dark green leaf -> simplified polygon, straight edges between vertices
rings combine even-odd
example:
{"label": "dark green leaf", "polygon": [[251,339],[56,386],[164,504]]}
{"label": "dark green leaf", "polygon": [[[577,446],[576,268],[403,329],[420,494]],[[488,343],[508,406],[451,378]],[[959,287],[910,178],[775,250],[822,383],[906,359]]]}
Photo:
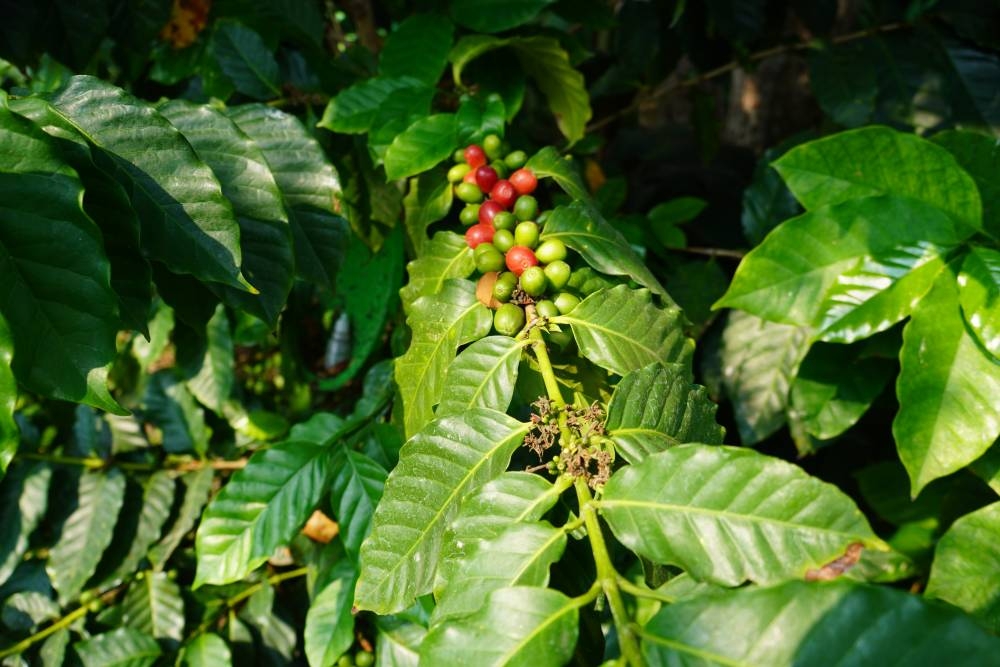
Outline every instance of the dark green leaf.
{"label": "dark green leaf", "polygon": [[1000,252],[986,247],[973,247],[964,260],[958,279],[960,303],[964,317],[981,344],[995,357],[1000,358]]}
{"label": "dark green leaf", "polygon": [[371,130],[368,136],[369,155],[376,166],[382,163],[389,147],[397,137],[418,121],[426,119],[431,113],[433,100],[436,89],[422,84],[418,87],[407,87],[392,91],[379,108],[372,122]]}
{"label": "dark green leaf", "polygon": [[454,27],[447,18],[436,14],[415,14],[405,20],[389,35],[381,52],[379,64],[380,74],[384,77],[401,77],[410,76],[432,86],[438,81],[447,62],[452,40]]}
{"label": "dark green leaf", "polygon": [[983,480],[1000,496],[1000,446],[995,445],[988,450],[984,456],[974,462],[971,466],[972,471]]}
{"label": "dark green leaf", "polygon": [[968,131],[953,130],[939,133],[933,136],[933,141],[947,149],[955,158],[959,164],[974,180],[979,190],[983,209],[983,228],[995,237],[1000,234],[1000,184],[995,177],[1000,165],[1000,148],[994,139],[986,135]]}
{"label": "dark green leaf", "polygon": [[529,22],[555,0],[452,0],[451,5],[451,13],[456,22],[475,31],[490,33],[501,32]]}
{"label": "dark green leaf", "polygon": [[180,664],[185,667],[225,667],[232,664],[232,657],[227,643],[218,635],[211,633],[204,633],[199,635],[185,646],[180,657]]}
{"label": "dark green leaf", "polygon": [[170,579],[165,572],[145,571],[140,578],[132,582],[123,601],[124,625],[159,639],[172,639],[178,641],[182,639],[185,625],[184,606],[179,585]]}
{"label": "dark green leaf", "polygon": [[175,482],[170,472],[162,470],[153,474],[147,482],[143,493],[142,504],[136,529],[124,557],[112,575],[107,578],[108,583],[117,583],[126,579],[134,573],[153,544],[160,536],[161,531],[171,512],[175,494]]}
{"label": "dark green leaf", "polygon": [[236,22],[225,20],[216,23],[215,31],[212,37],[212,52],[219,67],[232,82],[238,92],[257,100],[264,100],[281,97],[279,66],[272,53],[258,33]]}
{"label": "dark green leaf", "polygon": [[599,505],[602,514],[621,543],[654,562],[680,566],[698,580],[734,587],[746,581],[770,584],[803,577],[809,569],[818,568],[841,555],[855,541],[878,548],[884,548],[853,501],[837,488],[812,477],[796,466],[746,449],[701,445],[680,445],[617,471],[609,480]]}
{"label": "dark green leaf", "polygon": [[451,183],[446,180],[443,168],[422,173],[410,180],[409,192],[403,200],[405,212],[405,225],[410,243],[418,256],[423,256],[425,248],[428,244],[427,229],[431,224],[445,217],[450,211],[453,201],[453,188]]}
{"label": "dark green leaf", "polygon": [[456,114],[456,118],[459,146],[465,146],[471,143],[479,143],[487,136],[492,134],[503,137],[506,127],[506,109],[502,98],[497,94],[493,93],[486,96],[480,95],[464,98]]}
{"label": "dark green leaf", "polygon": [[929,482],[966,466],[981,456],[1000,435],[1000,410],[996,398],[1000,393],[1000,365],[979,347],[974,337],[967,331],[960,312],[959,291],[952,274],[944,272],[928,295],[919,303],[903,333],[903,347],[900,354],[901,372],[896,385],[900,408],[893,423],[893,433],[900,456],[910,475],[914,496]]}
{"label": "dark green leaf", "polygon": [[399,292],[404,308],[409,316],[417,299],[421,297],[434,295],[441,291],[447,279],[468,277],[475,269],[473,254],[462,236],[451,231],[441,231],[436,234],[417,259],[407,264],[408,282]]}
{"label": "dark green leaf", "polygon": [[17,385],[11,367],[11,363],[13,355],[13,339],[5,319],[0,314],[0,479],[1,481],[17,449],[19,440],[19,430],[14,419],[14,412],[17,399]]}
{"label": "dark green leaf", "polygon": [[162,431],[162,441],[165,451],[173,453],[190,452],[205,453],[213,430],[204,423],[204,411],[196,402],[185,384],[178,382],[170,370],[156,372],[150,377],[143,400],[144,417]]}
{"label": "dark green leaf", "polygon": [[361,81],[342,91],[330,101],[318,125],[333,132],[359,134],[367,133],[372,126],[377,111],[394,91],[409,88],[425,88],[426,84],[417,79],[409,77],[376,77]]}
{"label": "dark green leaf", "polygon": [[[532,79],[545,96],[559,128],[571,144],[583,138],[586,125],[592,115],[589,98],[582,73],[571,66],[568,54],[557,39],[545,37],[523,37],[514,39],[511,44],[523,69]],[[510,4],[503,1],[505,8]]]}
{"label": "dark green leaf", "polygon": [[526,168],[532,170],[536,177],[540,179],[548,177],[553,179],[574,201],[591,202],[591,197],[573,163],[570,156],[561,156],[556,148],[550,146],[546,146],[528,160]]}
{"label": "dark green leaf", "polygon": [[48,506],[48,491],[53,469],[41,464],[22,464],[12,468],[9,475],[0,482],[0,583],[6,582],[21,561],[29,545],[29,538],[45,514]]}
{"label": "dark green leaf", "polygon": [[861,40],[810,51],[808,58],[811,88],[824,111],[837,123],[850,129],[869,123],[875,111],[878,91],[877,68],[868,66],[869,51],[873,46],[871,42]]}
{"label": "dark green leaf", "polygon": [[370,533],[372,516],[382,495],[387,473],[383,467],[362,453],[339,447],[331,458],[330,467],[334,472],[331,483],[331,501],[340,529],[340,536],[347,552],[351,557],[357,559],[361,546]]}
{"label": "dark green leaf", "polygon": [[405,178],[430,169],[450,156],[458,145],[456,118],[454,114],[435,114],[419,120],[411,125],[394,139],[388,147],[384,157],[387,177],[391,179]]}
{"label": "dark green leaf", "polygon": [[725,430],[715,422],[716,406],[708,397],[704,387],[693,384],[690,369],[680,364],[663,365],[656,363],[626,374],[616,387],[608,408],[605,427],[615,442],[616,449],[629,463],[637,463],[648,455],[664,450],[673,445],[690,442],[721,444]]}
{"label": "dark green leaf", "polygon": [[193,396],[217,414],[222,414],[224,406],[229,399],[235,381],[234,362],[234,348],[229,321],[225,307],[221,304],[216,307],[215,312],[206,327],[207,347],[203,363],[197,374],[187,382],[187,386]]}
{"label": "dark green leaf", "polygon": [[772,162],[783,153],[783,145],[765,151],[755,167],[750,185],[744,190],[742,202],[741,224],[744,236],[749,243],[754,246],[760,244],[768,233],[780,223],[801,213],[801,208],[779,174],[772,166]]}
{"label": "dark green leaf", "polygon": [[84,667],[147,667],[153,665],[161,654],[161,650],[155,639],[144,633],[130,628],[120,628],[77,643],[73,647]]}
{"label": "dark green leaf", "polygon": [[176,518],[169,531],[163,537],[148,553],[149,560],[158,570],[162,568],[170,556],[186,535],[193,529],[200,518],[202,508],[207,503],[214,477],[213,469],[206,466],[199,470],[184,475],[181,479],[185,486],[183,501]]}
{"label": "dark green leaf", "polygon": [[644,656],[650,667],[687,664],[740,666],[761,665],[863,665],[898,666],[946,664],[957,667],[979,667],[985,658],[1000,651],[1000,641],[987,635],[966,617],[944,607],[928,605],[916,597],[900,591],[839,581],[817,584],[790,582],[771,588],[749,588],[711,596],[704,596],[664,607],[642,630]]}
{"label": "dark green leaf", "polygon": [[330,667],[336,664],[339,657],[350,649],[354,641],[354,618],[351,612],[353,597],[355,576],[335,579],[313,598],[306,616],[304,632],[305,653],[311,667]]}
{"label": "dark green leaf", "polygon": [[449,365],[443,383],[442,399],[435,413],[438,417],[453,414],[459,414],[472,407],[488,407],[505,412],[513,396],[522,351],[526,343],[517,341],[507,336],[490,336],[476,341],[462,351]]}

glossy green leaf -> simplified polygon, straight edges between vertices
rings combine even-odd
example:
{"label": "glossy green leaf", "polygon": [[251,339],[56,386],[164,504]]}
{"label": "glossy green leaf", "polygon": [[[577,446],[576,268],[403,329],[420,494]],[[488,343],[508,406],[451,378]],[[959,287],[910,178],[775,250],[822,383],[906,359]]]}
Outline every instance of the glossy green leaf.
{"label": "glossy green leaf", "polygon": [[52,469],[46,465],[36,464],[23,464],[13,467],[8,475],[0,481],[0,583],[6,582],[21,561],[29,545],[29,538],[47,511],[48,503],[48,492],[52,474]]}
{"label": "glossy green leaf", "polygon": [[265,100],[281,97],[279,65],[271,51],[257,32],[234,21],[224,20],[216,23],[211,42],[211,49],[218,66],[232,82],[237,91],[256,100]]}
{"label": "glossy green leaf", "polygon": [[591,197],[570,156],[562,156],[554,146],[546,146],[528,160],[525,166],[533,172],[538,179],[551,178],[575,201],[592,202]]}
{"label": "glossy green leaf", "polygon": [[318,125],[331,131],[341,133],[360,134],[367,133],[372,126],[377,111],[394,91],[410,88],[424,88],[427,84],[411,77],[374,77],[355,84],[343,90],[329,102]]}
{"label": "glossy green leaf", "polygon": [[369,154],[376,167],[383,162],[389,147],[397,137],[415,123],[431,115],[433,98],[435,97],[436,89],[425,84],[419,86],[400,88],[391,92],[378,109],[372,121],[371,129],[368,135],[368,144]]}
{"label": "glossy green leaf", "polygon": [[1,481],[17,449],[19,438],[19,430],[14,419],[14,412],[17,399],[17,385],[11,367],[11,363],[13,355],[13,339],[5,319],[0,314],[0,479]]}
{"label": "glossy green leaf", "polygon": [[1000,166],[1000,148],[993,137],[975,132],[960,130],[950,130],[934,134],[932,141],[948,150],[964,170],[970,175],[977,185],[982,202],[983,216],[983,228],[995,237],[1000,234],[1000,185],[995,176]]}
{"label": "glossy green leaf", "polygon": [[184,667],[227,667],[232,664],[232,656],[228,645],[222,638],[213,633],[204,633],[199,635],[185,646],[180,657],[180,664]]}
{"label": "glossy green leaf", "polygon": [[113,533],[124,498],[126,479],[119,469],[112,469],[106,472],[87,472],[80,477],[76,508],[63,524],[58,541],[51,548],[46,568],[53,586],[64,603],[77,595],[95,571],[105,550],[111,542]]}
{"label": "glossy green leaf", "polygon": [[982,665],[984,658],[1000,651],[1000,641],[986,634],[966,617],[947,608],[927,604],[906,592],[842,581],[822,583],[789,582],[775,587],[742,589],[716,595],[704,596],[664,607],[641,631],[644,658],[650,667],[670,665],[725,665],[731,667],[749,667],[759,665],[875,665],[886,666],[939,665],[971,667]]}
{"label": "glossy green leaf", "polygon": [[161,470],[154,473],[147,482],[143,491],[142,505],[134,535],[129,535],[131,539],[124,557],[112,575],[106,578],[107,582],[116,584],[130,577],[137,569],[154,543],[159,539],[163,527],[170,515],[175,497],[176,486],[172,473]]}
{"label": "glossy green leaf", "polygon": [[349,650],[354,641],[354,618],[351,612],[355,578],[352,576],[336,579],[324,587],[312,601],[306,616],[304,632],[305,651],[310,667],[328,667],[335,665],[340,656]]}
{"label": "glossy green leaf", "polygon": [[421,298],[414,302],[407,321],[412,331],[410,348],[395,364],[395,376],[399,391],[398,399],[402,404],[405,436],[412,436],[432,418],[434,406],[441,400],[446,372],[459,346],[486,335],[492,324],[491,312],[476,299],[474,283],[463,280],[448,280],[439,293]]}
{"label": "glossy green leaf", "polygon": [[900,408],[893,422],[893,433],[900,456],[910,476],[914,496],[929,482],[966,466],[981,456],[1000,435],[1000,410],[996,398],[1000,393],[1000,365],[979,347],[975,339],[967,330],[960,312],[958,287],[952,274],[946,271],[917,307],[903,332],[903,346],[900,355],[901,371],[896,385]]}
{"label": "glossy green leaf", "polygon": [[553,318],[554,323],[570,325],[581,354],[600,366],[621,375],[656,362],[689,364],[693,351],[693,342],[685,336],[682,326],[684,316],[678,308],[663,308],[653,304],[651,292],[643,289],[633,290],[624,284],[610,289],[596,292],[585,299],[570,313]]}
{"label": "glossy green leaf", "polygon": [[387,480],[383,497],[376,509],[372,534],[361,546],[361,573],[356,594],[356,606],[380,613],[390,613],[407,608],[416,596],[428,592],[431,588],[445,530],[457,512],[462,496],[499,475],[506,469],[513,451],[519,446],[528,427],[502,413],[482,408],[474,408],[460,415],[445,417],[430,423],[406,443],[400,453],[400,461]]}
{"label": "glossy green leaf", "polygon": [[153,665],[161,655],[160,647],[154,638],[137,630],[122,627],[90,638],[72,645],[84,667],[147,667]]}
{"label": "glossy green leaf", "polygon": [[994,446],[988,450],[984,456],[974,462],[971,467],[972,471],[984,481],[1000,496],[1000,447]]}
{"label": "glossy green leaf", "polygon": [[[199,159],[180,133],[164,118],[149,106],[117,87],[91,76],[77,76],[49,99],[51,107],[85,137],[90,144],[111,156],[121,168],[116,174],[133,197],[133,205],[141,214],[143,247],[151,258],[162,261],[174,272],[243,288],[247,286],[240,272],[242,261],[239,230],[232,209],[211,169]],[[185,178],[175,178],[177,173],[183,173]]]}
{"label": "glossy green leaf", "polygon": [[223,584],[240,580],[271,556],[275,548],[290,541],[311,513],[326,490],[330,448],[303,441],[287,441],[258,452],[250,458],[245,468],[237,472],[206,508],[196,536],[198,563],[194,586],[205,584]]}
{"label": "glossy green leaf", "polygon": [[673,445],[690,442],[721,444],[725,430],[715,422],[716,405],[710,400],[704,387],[693,384],[690,369],[680,364],[663,365],[655,363],[626,374],[617,385],[608,406],[605,427],[615,443],[616,451],[631,463],[637,463],[649,455],[664,450]]}
{"label": "glossy green leaf", "polygon": [[472,407],[487,407],[505,412],[513,396],[523,349],[526,343],[517,341],[507,336],[488,336],[473,343],[462,351],[449,365],[443,383],[442,399],[435,413],[438,417],[453,414],[459,414]]}
{"label": "glossy green leaf", "polygon": [[557,239],[580,254],[592,268],[609,275],[627,275],[641,285],[650,289],[662,298],[667,305],[675,305],[670,297],[628,243],[624,236],[604,220],[596,210],[585,202],[576,201],[569,205],[557,207],[551,213],[543,228],[542,240]]}
{"label": "glossy green leaf", "polygon": [[145,419],[162,430],[162,441],[165,451],[173,453],[192,452],[205,453],[213,430],[205,424],[204,411],[197,403],[185,384],[178,381],[169,369],[153,374],[149,379],[142,405]]}
{"label": "glossy green leaf", "polygon": [[615,472],[606,485],[599,509],[619,540],[632,550],[656,563],[680,566],[698,580],[732,587],[747,581],[768,585],[804,576],[807,570],[820,567],[839,556],[855,541],[877,548],[881,544],[852,500],[835,487],[810,476],[795,465],[745,449],[720,446],[680,445]]}
{"label": "glossy green leaf", "polygon": [[123,619],[124,625],[159,639],[172,639],[178,641],[182,639],[185,625],[184,604],[179,585],[170,579],[167,573],[147,571],[142,573],[143,577],[131,583],[123,601]]}
{"label": "glossy green leaf", "polygon": [[331,483],[331,501],[340,529],[340,536],[349,555],[356,559],[362,544],[370,532],[372,516],[382,495],[387,473],[383,467],[362,453],[340,447],[331,458],[330,467],[334,471]]}
{"label": "glossy green leaf", "polygon": [[993,503],[958,519],[941,538],[937,545],[926,596],[942,599],[978,617],[995,634],[1000,632],[1000,583],[994,573],[1000,570],[1000,503]]}
{"label": "glossy green leaf", "polygon": [[386,174],[389,179],[405,178],[430,169],[449,157],[458,146],[456,118],[454,114],[435,114],[417,121],[397,136],[388,147],[384,157]]}
{"label": "glossy green leaf", "polygon": [[475,59],[492,50],[502,48],[508,44],[509,40],[503,38],[480,34],[462,36],[453,47],[449,55],[449,60],[452,64],[452,75],[456,83],[462,83],[462,73],[467,65]]}
{"label": "glossy green leaf", "polygon": [[808,329],[770,322],[740,311],[731,311],[722,334],[721,348],[719,352],[723,385],[733,405],[741,441],[748,446],[761,441],[779,429],[784,423],[790,387],[799,365],[808,350]]}
{"label": "glossy green leaf", "polygon": [[178,100],[174,100],[158,109],[176,127],[181,130],[200,158],[210,166],[220,181],[223,193],[232,204],[240,229],[240,238],[243,251],[243,274],[260,294],[251,294],[231,288],[221,288],[221,295],[228,303],[247,310],[274,326],[290,291],[294,272],[291,232],[280,191],[261,149],[221,112],[204,105],[195,105]]}
{"label": "glossy green leaf", "polygon": [[973,247],[966,256],[957,279],[959,287],[959,298],[965,320],[969,325],[981,344],[995,357],[1000,358],[1000,252],[986,247]]}
{"label": "glossy green leaf", "polygon": [[446,180],[443,168],[422,173],[410,180],[409,190],[404,200],[405,224],[409,241],[418,257],[423,256],[425,248],[430,242],[427,236],[427,227],[448,215],[454,199],[452,184]]}
{"label": "glossy green leaf", "polygon": [[201,518],[201,512],[208,499],[214,477],[214,472],[209,466],[181,476],[185,489],[182,503],[173,524],[159,542],[148,551],[147,556],[156,569],[162,569],[169,557],[184,538],[195,526],[197,521]]}
{"label": "glossy green leaf", "polygon": [[451,278],[466,278],[475,270],[473,255],[465,240],[461,235],[446,230],[436,233],[419,257],[407,264],[408,282],[400,291],[400,296],[407,314],[411,313],[415,301],[420,297],[433,295],[441,291],[446,281]]}
{"label": "glossy green leaf", "polygon": [[451,13],[456,22],[475,31],[490,33],[501,32],[521,25],[530,21],[555,0],[454,0],[451,4]]}
{"label": "glossy green leaf", "polygon": [[982,208],[975,182],[945,149],[915,135],[899,132],[886,127],[875,126],[840,133],[795,147],[773,163],[799,201],[809,210],[854,199],[884,195],[911,198],[947,215],[971,231],[982,228]]}
{"label": "glossy green leaf", "polygon": [[811,211],[780,226],[742,260],[728,292],[715,305],[743,309],[770,321],[816,327],[820,339],[836,342],[850,342],[882,331],[907,316],[943,268],[942,256],[968,236],[950,217],[912,198],[876,197],[847,200],[829,207]]}
{"label": "glossy green leaf", "polygon": [[227,108],[226,113],[242,131],[254,141],[263,154],[285,202],[290,218],[297,275],[325,286],[331,285],[342,258],[347,241],[348,229],[346,221],[337,214],[341,192],[339,177],[318,143],[295,116],[260,104]]}
{"label": "glossy green leaf", "polygon": [[448,19],[437,14],[414,14],[403,20],[387,38],[379,57],[379,69],[382,77],[401,77],[410,76],[432,86],[438,81],[447,63],[454,27]]}
{"label": "glossy green leaf", "polygon": [[502,137],[506,129],[506,109],[502,98],[496,92],[485,96],[479,95],[463,98],[456,114],[456,120],[459,146],[465,146],[471,143],[479,143],[487,136],[492,134]]}
{"label": "glossy green leaf", "polygon": [[225,307],[220,303],[206,326],[207,345],[204,359],[198,373],[187,382],[187,386],[192,395],[202,404],[208,407],[217,414],[222,414],[224,406],[229,399],[235,382],[235,353],[229,321]]}
{"label": "glossy green leaf", "polygon": [[498,589],[514,586],[547,586],[549,581],[549,567],[562,556],[567,540],[565,532],[544,522],[512,524],[494,539],[483,541],[473,555],[459,564],[455,572],[438,596],[437,605],[431,617],[431,628],[456,617],[479,610],[490,593]]}
{"label": "glossy green leaf", "polygon": [[379,616],[374,620],[377,629],[376,646],[377,667],[418,667],[419,659],[419,647],[427,631],[421,624],[409,622],[390,616]]}
{"label": "glossy green leaf", "polygon": [[421,664],[436,665],[474,664],[478,666],[533,667],[559,667],[569,663],[578,639],[578,605],[563,593],[550,589],[527,587],[515,587],[495,590],[477,612],[437,626],[428,633],[420,647]]}

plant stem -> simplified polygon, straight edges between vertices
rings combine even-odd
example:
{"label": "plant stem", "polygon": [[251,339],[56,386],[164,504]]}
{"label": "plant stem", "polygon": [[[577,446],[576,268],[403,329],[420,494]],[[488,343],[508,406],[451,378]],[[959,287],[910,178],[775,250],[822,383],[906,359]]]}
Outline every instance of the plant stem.
{"label": "plant stem", "polygon": [[619,576],[618,580],[618,584],[621,590],[635,597],[641,597],[658,601],[668,604],[672,604],[676,602],[676,598],[656,592],[657,591],[642,587],[635,584],[624,577]]}
{"label": "plant stem", "polygon": [[566,405],[561,393],[547,350],[540,328],[532,327],[528,335],[533,350],[538,361],[540,371],[549,398],[556,407],[562,409]]}
{"label": "plant stem", "polygon": [[301,567],[294,570],[275,574],[261,581],[249,586],[225,601],[217,614],[205,620],[194,632],[190,634],[189,638],[195,637],[208,631],[220,619],[223,614],[228,612],[260,590],[266,585],[274,586],[284,581],[308,575],[309,567]]}
{"label": "plant stem", "polygon": [[580,507],[580,512],[585,522],[595,561],[597,572],[597,580],[608,600],[617,632],[621,651],[628,664],[634,667],[641,667],[643,662],[639,645],[624,603],[619,585],[619,576],[612,563],[587,483],[583,478],[577,478],[575,485]]}
{"label": "plant stem", "polygon": [[48,454],[32,452],[20,452],[15,455],[16,459],[41,461],[56,464],[77,466],[95,470],[116,467],[124,470],[142,472],[149,472],[161,470],[174,470],[180,472],[188,472],[208,468],[225,471],[242,469],[246,466],[248,458],[232,460],[214,460],[168,459],[159,463],[143,463],[118,461],[96,457],[73,457],[54,454]]}

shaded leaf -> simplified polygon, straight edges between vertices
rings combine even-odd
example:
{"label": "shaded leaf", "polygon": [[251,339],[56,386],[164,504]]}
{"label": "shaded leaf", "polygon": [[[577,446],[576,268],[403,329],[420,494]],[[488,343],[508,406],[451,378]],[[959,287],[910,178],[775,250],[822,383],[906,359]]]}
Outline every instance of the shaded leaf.
{"label": "shaded leaf", "polygon": [[376,653],[378,667],[417,667],[419,662],[419,647],[426,633],[426,629],[420,624],[401,620],[394,617],[377,616],[375,620],[378,633],[376,639]]}
{"label": "shaded leaf", "polygon": [[230,396],[235,380],[235,353],[229,320],[224,306],[220,304],[216,308],[206,327],[207,347],[203,363],[197,374],[187,382],[187,386],[192,395],[201,403],[217,414],[222,414],[224,407]]}
{"label": "shaded leaf", "polygon": [[98,635],[72,645],[84,667],[144,667],[153,665],[161,654],[161,650],[155,639],[144,633],[125,627]]}
{"label": "shaded leaf", "polygon": [[17,397],[17,385],[11,367],[11,363],[13,355],[13,339],[9,328],[4,318],[0,314],[0,478],[2,480],[17,449],[19,440],[19,430],[14,418],[14,413]]}
{"label": "shaded leaf", "polygon": [[995,177],[1000,165],[1000,148],[995,139],[987,135],[969,131],[953,130],[938,133],[933,136],[932,141],[946,148],[954,157],[962,168],[970,175],[977,185],[982,202],[983,216],[983,228],[995,237],[1000,234],[1000,184]]}
{"label": "shaded leaf", "polygon": [[413,77],[432,86],[438,81],[446,64],[451,46],[454,27],[448,19],[436,14],[414,14],[402,21],[388,37],[379,56],[379,64],[380,74],[384,77]]}
{"label": "shaded leaf", "polygon": [[572,159],[568,156],[561,156],[556,148],[551,146],[546,146],[528,160],[525,166],[533,172],[538,179],[552,178],[574,201],[591,202],[592,199],[580,175],[575,168]]}
{"label": "shaded leaf", "polygon": [[487,407],[505,412],[513,396],[522,351],[526,343],[506,336],[488,336],[473,343],[466,348],[449,364],[443,383],[442,397],[435,414],[439,417],[451,414],[459,414],[472,407]]}
{"label": "shaded leaf", "polygon": [[167,471],[161,470],[154,473],[146,483],[143,493],[142,505],[134,535],[130,535],[130,543],[121,562],[112,574],[105,581],[110,582],[120,582],[133,574],[146,556],[151,547],[160,537],[161,531],[171,512],[175,494],[175,482],[171,473]]}
{"label": "shaded leaf", "polygon": [[60,617],[60,606],[50,596],[36,591],[23,591],[14,594],[3,601],[0,611],[0,619],[5,627],[16,633],[30,633],[39,625],[45,622]]}
{"label": "shaded leaf", "polygon": [[253,30],[233,21],[221,20],[216,23],[211,42],[212,52],[219,67],[232,82],[238,92],[258,100],[264,100],[281,97],[279,66],[273,55],[259,34]]}
{"label": "shaded leaf", "polygon": [[424,88],[426,84],[412,77],[386,77],[382,76],[363,80],[341,91],[330,100],[318,125],[333,132],[359,134],[367,133],[372,126],[377,111],[394,91],[409,88]]}
{"label": "shaded leaf", "polygon": [[456,22],[475,31],[488,33],[501,32],[528,22],[555,0],[455,0],[451,3],[451,13]]}
{"label": "shaded leaf", "polygon": [[214,476],[212,468],[206,466],[201,469],[184,475],[181,479],[185,487],[184,497],[176,518],[168,531],[156,545],[149,549],[147,556],[157,570],[162,569],[169,557],[187,534],[194,528],[197,521],[201,516],[201,511],[208,500]]}
{"label": "shaded leaf", "polygon": [[305,651],[310,667],[329,667],[335,664],[341,655],[351,648],[354,641],[354,618],[351,612],[353,597],[355,576],[334,579],[315,596],[310,605],[306,616],[304,632]]}
{"label": "shaded leaf", "polygon": [[191,452],[204,453],[207,449],[212,430],[204,423],[204,411],[196,402],[185,384],[178,381],[170,370],[163,370],[150,376],[142,404],[145,419],[163,431],[162,443],[165,450],[170,453]]}
{"label": "shaded leaf", "polygon": [[12,468],[10,472],[0,483],[0,583],[6,582],[18,565],[27,550],[30,537],[45,514],[48,506],[48,491],[53,469],[37,462],[36,464],[22,464]]}
{"label": "shaded leaf", "polygon": [[445,217],[450,211],[454,198],[452,184],[447,180],[443,168],[422,173],[410,180],[409,190],[403,201],[405,213],[405,224],[409,241],[418,257],[422,256],[429,241],[426,231],[429,225]]}
{"label": "shaded leaf", "polygon": [[472,143],[479,143],[488,135],[493,134],[502,137],[506,129],[506,109],[502,98],[496,92],[485,96],[477,95],[463,99],[456,114],[456,120],[459,146],[466,146]]}
{"label": "shaded leaf", "polygon": [[851,129],[869,123],[876,109],[876,98],[879,92],[877,68],[868,66],[862,67],[858,64],[871,58],[872,42],[861,40],[810,51],[808,59],[811,88],[824,112],[837,123]]}
{"label": "shaded leaf", "polygon": [[765,151],[755,167],[750,185],[744,190],[741,211],[741,225],[745,239],[753,246],[760,244],[768,233],[780,223],[801,213],[801,208],[777,171],[772,168],[772,162],[784,152],[783,145]]}
{"label": "shaded leaf", "polygon": [[123,619],[124,625],[161,640],[166,639],[181,641],[185,627],[184,604],[178,584],[171,580],[166,572],[146,571],[143,576],[130,584],[123,602]]}
{"label": "shaded leaf", "polygon": [[339,446],[331,458],[330,467],[334,472],[331,483],[331,501],[340,529],[340,535],[348,554],[356,560],[362,544],[370,532],[372,516],[382,495],[387,473],[383,467],[362,453]]}

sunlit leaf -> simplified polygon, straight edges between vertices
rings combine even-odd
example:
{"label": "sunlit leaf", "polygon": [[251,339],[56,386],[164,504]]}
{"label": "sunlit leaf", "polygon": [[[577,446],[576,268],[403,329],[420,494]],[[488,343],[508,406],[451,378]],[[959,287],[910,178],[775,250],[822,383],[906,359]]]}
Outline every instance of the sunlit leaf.
{"label": "sunlit leaf", "polygon": [[173,476],[170,472],[162,470],[154,473],[147,482],[143,491],[142,504],[135,533],[129,536],[131,539],[124,557],[112,575],[107,577],[107,581],[116,583],[124,580],[132,575],[146,556],[151,547],[159,538],[163,527],[170,515],[174,500],[176,487]]}
{"label": "sunlit leaf", "polygon": [[513,396],[522,352],[525,344],[506,336],[489,336],[473,343],[463,350],[450,364],[445,375],[441,401],[435,413],[438,417],[453,414],[459,414],[472,407],[488,407],[505,412]]}
{"label": "sunlit leaf", "polygon": [[13,339],[9,328],[4,318],[0,314],[0,480],[4,476],[17,448],[19,440],[19,430],[14,419],[14,411],[17,398],[17,385],[11,367],[13,352]]}
{"label": "sunlit leaf", "polygon": [[20,562],[28,547],[30,537],[46,512],[48,505],[48,490],[53,470],[45,464],[22,464],[12,468],[9,475],[0,481],[0,583],[7,581]]}
{"label": "sunlit leaf", "polygon": [[448,231],[442,231],[437,233],[416,259],[407,264],[408,282],[401,290],[400,294],[405,310],[409,314],[415,301],[420,297],[433,295],[441,290],[446,280],[453,278],[465,278],[475,270],[473,255],[464,238],[458,234]]}
{"label": "sunlit leaf", "polygon": [[153,665],[163,652],[154,638],[137,630],[122,627],[90,638],[73,645],[73,649],[85,667],[145,667]]}
{"label": "sunlit leaf", "polygon": [[973,247],[963,262],[961,271],[958,277],[959,298],[965,320],[972,329],[981,344],[996,358],[1000,358],[1000,252],[986,247]]}
{"label": "sunlit leaf", "polygon": [[209,466],[181,476],[185,489],[182,503],[175,519],[169,530],[156,545],[149,550],[147,555],[150,561],[158,569],[162,569],[167,560],[186,535],[195,527],[196,523],[201,517],[201,511],[208,500],[215,472]]}
{"label": "sunlit leaf", "polygon": [[350,648],[354,641],[354,618],[351,612],[355,577],[337,578],[327,585],[311,602],[305,621],[304,635],[305,651],[310,667],[331,667]]}
{"label": "sunlit leaf", "polygon": [[228,646],[222,638],[212,633],[204,633],[199,635],[185,646],[180,657],[180,664],[185,667],[225,667],[232,664],[232,657]]}
{"label": "sunlit leaf", "polygon": [[182,639],[185,625],[184,604],[179,585],[170,578],[166,572],[143,572],[141,577],[131,583],[123,601],[124,625],[159,639],[172,639],[178,641]]}
{"label": "sunlit leaf", "polygon": [[391,179],[405,178],[430,169],[450,156],[458,145],[456,118],[454,114],[435,114],[419,120],[411,125],[394,139],[387,149],[384,158],[387,177]]}
{"label": "sunlit leaf", "polygon": [[334,471],[331,482],[331,501],[340,529],[340,535],[348,554],[356,559],[363,543],[371,529],[372,516],[382,495],[387,473],[383,467],[362,453],[339,446],[331,458],[330,467]]}
{"label": "sunlit leaf", "polygon": [[328,104],[318,125],[334,132],[358,134],[365,133],[372,127],[372,123],[377,111],[385,100],[395,91],[408,88],[422,88],[427,85],[413,77],[373,77],[359,82],[339,92]]}

